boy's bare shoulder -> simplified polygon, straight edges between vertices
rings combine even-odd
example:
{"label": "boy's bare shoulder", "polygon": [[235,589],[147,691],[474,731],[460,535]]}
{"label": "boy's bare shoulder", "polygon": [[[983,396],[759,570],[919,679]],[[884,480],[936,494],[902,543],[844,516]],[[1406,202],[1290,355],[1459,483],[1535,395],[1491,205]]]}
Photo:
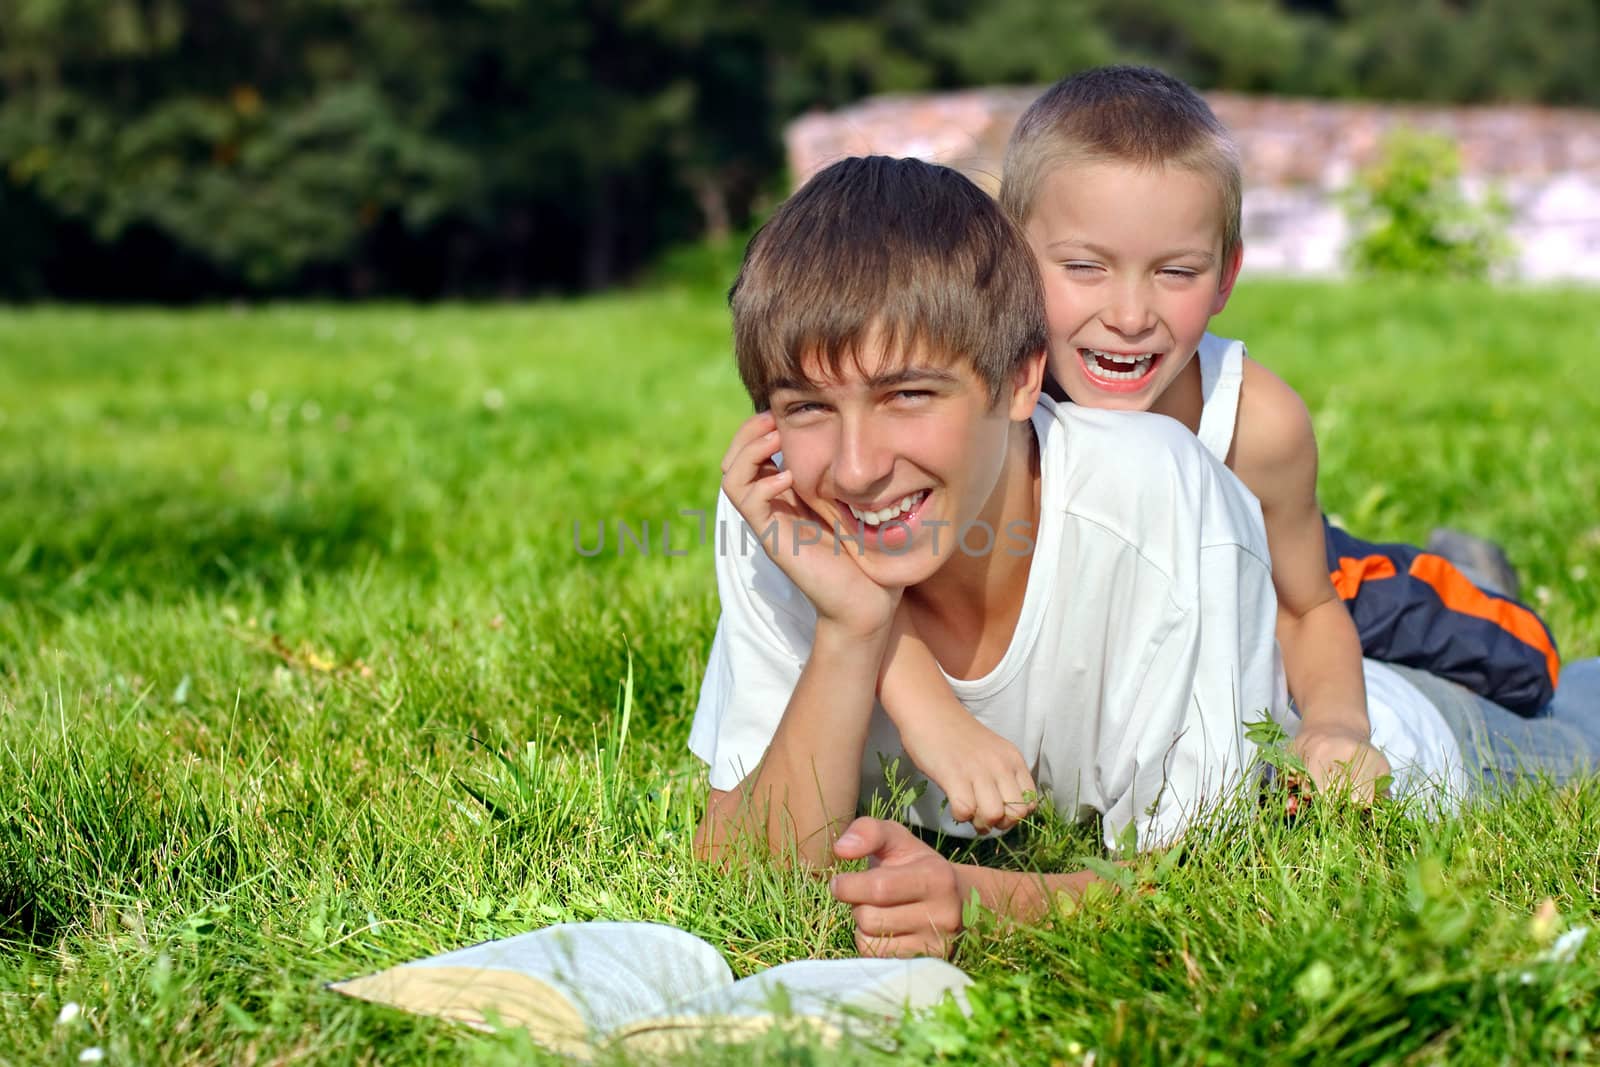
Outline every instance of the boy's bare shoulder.
{"label": "boy's bare shoulder", "polygon": [[1313,425],[1308,408],[1296,391],[1268,368],[1249,357],[1244,362],[1232,466],[1239,478],[1258,496],[1267,510],[1287,494],[1298,494],[1307,482],[1315,486],[1317,451]]}

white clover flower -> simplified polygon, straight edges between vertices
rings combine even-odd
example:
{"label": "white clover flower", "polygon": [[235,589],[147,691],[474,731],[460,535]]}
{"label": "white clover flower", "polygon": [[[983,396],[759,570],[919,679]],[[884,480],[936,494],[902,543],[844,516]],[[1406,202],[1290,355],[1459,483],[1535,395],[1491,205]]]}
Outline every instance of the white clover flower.
{"label": "white clover flower", "polygon": [[73,1023],[79,1016],[82,1010],[80,1004],[74,1001],[69,1001],[62,1005],[56,1020],[56,1025],[64,1026]]}
{"label": "white clover flower", "polygon": [[1541,956],[1541,960],[1562,964],[1571,964],[1587,938],[1589,931],[1587,926],[1575,926],[1558,937],[1555,941]]}

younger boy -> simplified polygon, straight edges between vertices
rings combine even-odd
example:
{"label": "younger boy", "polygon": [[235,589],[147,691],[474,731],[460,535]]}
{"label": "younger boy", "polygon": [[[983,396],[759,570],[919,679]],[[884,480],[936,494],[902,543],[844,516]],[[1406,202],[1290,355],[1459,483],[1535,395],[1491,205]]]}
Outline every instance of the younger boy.
{"label": "younger boy", "polygon": [[[1085,871],[1041,876],[949,864],[897,824],[858,818],[906,748],[874,697],[900,614],[935,651],[972,718],[1017,748],[1062,812],[1101,813],[1108,843],[1132,826],[1142,847],[1174,840],[1196,814],[1240,783],[1253,753],[1243,721],[1285,711],[1274,640],[1275,604],[1259,506],[1189,433],[1166,418],[1092,410],[1043,399],[1045,317],[1036,268],[1023,238],[990,199],[957,172],[912,160],[848,159],[821,172],[785,203],[751,243],[731,295],[738,366],[757,413],[738,430],[723,460],[716,565],[722,607],[689,743],[709,766],[710,800],[696,842],[714,857],[741,839],[810,864],[872,856],[872,869],[836,876],[834,895],[853,905],[861,951],[902,954],[942,950],[973,890],[991,910],[1037,916],[1055,891],[1077,891],[1091,878]],[[908,808],[911,823],[963,835],[932,786]]]}
{"label": "younger boy", "polygon": [[[1422,668],[1455,679],[1528,715],[1551,700],[1558,667],[1554,643],[1538,618],[1518,603],[1477,589],[1443,559],[1401,546],[1370,546],[1324,524],[1316,493],[1316,445],[1307,409],[1289,385],[1244,355],[1243,345],[1207,334],[1208,320],[1224,308],[1241,269],[1240,173],[1236,147],[1204,101],[1184,83],[1149,68],[1111,67],[1074,75],[1046,91],[1020,119],[1008,146],[999,201],[1026,235],[1044,281],[1052,378],[1078,406],[1164,414],[1185,426],[1259,498],[1266,524],[1279,609],[1277,630],[1290,691],[1302,717],[1294,744],[1318,789],[1341,777],[1366,799],[1399,751],[1408,765],[1461,764],[1455,741],[1437,718],[1404,712],[1419,696],[1404,680],[1367,656]],[[982,826],[1006,827],[1028,811],[1026,765],[1012,747],[974,723],[936,681],[925,653],[909,631],[884,679],[882,699],[922,769],[951,794],[953,808]]]}

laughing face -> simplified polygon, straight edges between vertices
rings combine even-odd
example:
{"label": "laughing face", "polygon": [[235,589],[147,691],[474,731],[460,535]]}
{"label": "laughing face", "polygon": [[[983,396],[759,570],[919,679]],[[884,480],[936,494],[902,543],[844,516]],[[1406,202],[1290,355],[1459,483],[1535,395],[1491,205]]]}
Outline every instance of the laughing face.
{"label": "laughing face", "polygon": [[1178,167],[1142,167],[1112,162],[1063,165],[1046,178],[1024,229],[1041,269],[1049,328],[1051,372],[1074,402],[1090,407],[1150,410],[1193,356],[1211,317],[1223,309],[1238,273],[1238,253],[1223,262],[1221,205],[1215,184],[1202,174]]}
{"label": "laughing face", "polygon": [[846,359],[837,377],[822,376],[820,367],[807,363],[811,381],[774,387],[770,399],[781,441],[785,467],[794,474],[794,489],[827,530],[837,526],[850,541],[841,545],[874,580],[885,586],[918,586],[958,554],[954,534],[975,520],[984,520],[997,530],[1005,529],[1004,502],[1008,452],[1014,448],[1017,424],[1027,421],[1036,401],[1042,373],[1038,360],[992,405],[987,387],[964,361],[931,360],[914,351],[903,359],[878,353],[863,354],[858,366]]}

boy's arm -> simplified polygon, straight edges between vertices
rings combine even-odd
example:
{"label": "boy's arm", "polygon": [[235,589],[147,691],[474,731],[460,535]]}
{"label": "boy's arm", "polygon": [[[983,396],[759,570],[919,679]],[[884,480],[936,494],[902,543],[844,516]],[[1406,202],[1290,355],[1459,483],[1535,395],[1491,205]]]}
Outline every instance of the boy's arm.
{"label": "boy's arm", "polygon": [[[836,830],[854,816],[858,800],[860,767],[872,713],[876,684],[900,592],[877,584],[823,532],[818,541],[800,537],[802,526],[810,533],[822,527],[792,489],[790,472],[778,470],[772,459],[780,448],[773,417],[765,411],[741,424],[724,457],[722,491],[741,519],[758,532],[773,531],[770,542],[763,536],[761,550],[806,599],[815,613],[815,625],[798,677],[785,695],[786,704],[758,764],[734,790],[714,794],[695,839],[700,854],[718,859],[743,838],[782,857],[792,848],[806,864],[828,863]],[[719,639],[737,643],[759,661],[759,642],[750,632],[759,622],[747,611],[729,617],[729,598],[753,595],[719,565],[719,594],[724,598],[724,622],[732,618],[730,633],[719,628]],[[767,671],[758,665],[751,669],[748,682],[737,674],[723,675],[725,701],[773,700],[773,688],[759,684]]]}
{"label": "boy's arm", "polygon": [[961,929],[964,905],[976,893],[980,905],[998,915],[1021,921],[1035,921],[1046,915],[1058,893],[1078,897],[1098,877],[1088,870],[1057,874],[1045,874],[1000,870],[950,862],[899,823],[862,817],[851,824],[834,845],[840,859],[868,859],[870,869],[834,875],[829,887],[836,899],[852,906],[857,951],[866,956],[906,957],[927,955],[948,956]]}
{"label": "boy's arm", "polygon": [[1316,493],[1317,451],[1310,415],[1296,392],[1258,363],[1247,363],[1235,467],[1240,477],[1261,501],[1279,606],[1277,630],[1288,684],[1303,721],[1294,745],[1318,790],[1342,781],[1362,800],[1372,799],[1375,780],[1391,771],[1387,761],[1371,743],[1359,637],[1349,613],[1333,588],[1327,569],[1322,516]]}
{"label": "boy's arm", "polygon": [[1006,830],[1035,810],[1035,782],[1017,746],[976,720],[950,689],[935,656],[917,632],[903,601],[897,614],[879,685],[879,696],[912,762],[947,795],[950,816],[957,822],[971,822],[977,831]]}
{"label": "boy's arm", "polygon": [[696,851],[703,858],[721,860],[745,841],[776,856],[787,856],[792,846],[799,861],[811,867],[831,863],[834,839],[857,811],[861,767],[874,699],[874,687],[887,642],[887,624],[876,633],[859,632],[819,619],[814,646],[764,757],[734,791],[713,791],[695,838]]}

